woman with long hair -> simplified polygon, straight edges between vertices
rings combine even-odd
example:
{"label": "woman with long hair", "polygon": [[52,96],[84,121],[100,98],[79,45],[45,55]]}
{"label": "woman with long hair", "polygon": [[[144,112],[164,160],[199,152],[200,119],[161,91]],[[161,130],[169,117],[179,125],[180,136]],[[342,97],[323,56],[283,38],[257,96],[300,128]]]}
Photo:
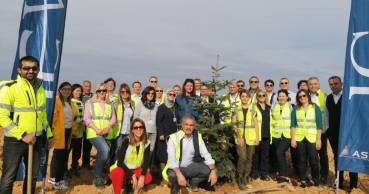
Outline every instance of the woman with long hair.
{"label": "woman with long hair", "polygon": [[126,188],[125,189],[126,193],[131,193],[132,189],[134,189],[136,193],[140,193],[144,185],[146,185],[150,183],[152,179],[150,172],[148,169],[150,161],[150,142],[147,136],[145,124],[142,119],[137,118],[132,121],[130,126],[130,130],[128,138],[125,138],[122,143],[117,152],[117,160],[115,164],[110,168],[111,172],[110,172],[109,176],[112,181],[114,192],[116,194],[120,194],[122,186],[124,181],[130,181],[131,184],[125,184]]}
{"label": "woman with long hair", "polygon": [[103,171],[107,162],[109,155],[110,146],[109,137],[111,137],[113,133],[112,127],[116,121],[116,116],[112,106],[109,102],[106,95],[107,91],[106,85],[103,83],[99,83],[96,88],[94,95],[92,99],[86,103],[85,108],[84,120],[87,127],[87,138],[96,149],[97,151],[96,157],[95,172],[95,177],[93,181],[94,185],[98,188],[104,187],[105,180],[103,177]]}
{"label": "woman with long hair", "polygon": [[250,93],[245,89],[240,89],[240,95],[241,105],[237,108],[235,112],[232,116],[232,120],[233,128],[235,132],[235,140],[237,153],[238,157],[237,166],[237,182],[241,190],[245,190],[250,180],[249,177],[252,165],[252,160],[255,148],[259,143],[259,127],[255,112],[252,107],[250,103]]}
{"label": "woman with long hair", "polygon": [[275,149],[275,153],[278,171],[277,182],[281,183],[282,182],[289,182],[288,176],[288,166],[285,155],[287,150],[290,148],[291,138],[290,134],[291,120],[292,105],[288,101],[288,90],[282,89],[277,92],[277,99],[278,103],[274,104],[271,109],[271,130],[272,142]]}
{"label": "woman with long hair", "polygon": [[83,120],[84,106],[83,102],[81,101],[82,87],[80,84],[73,84],[71,88],[72,88],[72,97],[71,102],[76,108],[76,112],[74,112],[73,124],[72,129],[72,133],[71,148],[68,153],[72,150],[72,161],[71,166],[70,173],[79,177],[79,171],[78,173],[79,166],[78,162],[81,157],[83,134],[85,127]]}
{"label": "woman with long hair", "polygon": [[58,91],[58,95],[56,98],[53,119],[52,127],[53,131],[54,147],[53,154],[50,167],[50,177],[48,182],[52,184],[53,188],[57,190],[61,190],[68,189],[68,186],[64,179],[64,175],[67,169],[67,158],[68,151],[71,141],[74,112],[73,109],[76,109],[73,103],[71,103],[71,84],[68,82],[64,82],[59,85]]}
{"label": "woman with long hair", "polygon": [[201,98],[195,94],[194,84],[194,80],[192,79],[186,79],[183,84],[182,89],[182,94],[178,95],[175,100],[176,112],[178,116],[177,123],[181,123],[182,118],[187,115],[191,115],[196,118],[197,118],[199,113],[195,109],[194,111],[193,106],[197,101],[201,102]]}
{"label": "woman with long hair", "polygon": [[270,180],[268,175],[269,171],[269,151],[271,142],[270,123],[270,107],[269,102],[267,99],[267,94],[265,90],[258,90],[255,94],[257,101],[254,107],[256,114],[260,131],[260,141],[259,145],[255,149],[255,153],[253,157],[252,170],[252,178],[256,179],[260,176],[261,180]]}
{"label": "woman with long hair", "polygon": [[311,173],[314,185],[319,185],[319,175],[318,154],[317,150],[320,150],[321,146],[321,134],[323,125],[322,122],[322,114],[319,107],[316,104],[312,103],[310,95],[307,90],[299,90],[296,95],[297,102],[297,106],[293,110],[291,114],[291,146],[296,149],[296,154],[299,159],[298,164],[299,177],[301,181],[301,187],[305,187],[308,185],[307,180],[306,172],[307,164],[307,159],[309,159],[309,164],[311,168]]}
{"label": "woman with long hair", "polygon": [[134,118],[138,118],[142,119],[145,123],[146,129],[147,134],[150,141],[150,151],[153,152],[155,145],[157,133],[156,119],[157,109],[158,107],[155,102],[156,100],[156,95],[155,90],[153,87],[149,86],[143,90],[142,95],[141,101],[138,102],[135,109],[134,114]]}

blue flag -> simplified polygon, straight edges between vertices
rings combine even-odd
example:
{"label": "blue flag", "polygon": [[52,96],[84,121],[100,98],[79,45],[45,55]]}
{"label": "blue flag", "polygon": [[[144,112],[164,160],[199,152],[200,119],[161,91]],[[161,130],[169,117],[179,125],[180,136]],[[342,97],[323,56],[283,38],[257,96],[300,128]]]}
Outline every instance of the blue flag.
{"label": "blue flag", "polygon": [[[49,124],[51,125],[51,121],[53,113],[54,102],[58,81],[64,33],[67,4],[67,0],[24,0],[19,32],[18,46],[11,78],[16,80],[19,59],[27,55],[33,56],[39,60],[40,64],[40,71],[38,77],[42,79],[44,88],[46,92],[47,102],[46,106]],[[45,177],[47,165],[47,147],[46,144],[41,157],[39,179]],[[20,170],[19,173],[21,178],[24,171]]]}
{"label": "blue flag", "polygon": [[347,43],[345,67],[344,84],[343,92],[339,144],[338,170],[347,170],[353,172],[359,172],[369,174],[369,116],[369,32],[369,0],[353,0],[351,6],[351,11]]}

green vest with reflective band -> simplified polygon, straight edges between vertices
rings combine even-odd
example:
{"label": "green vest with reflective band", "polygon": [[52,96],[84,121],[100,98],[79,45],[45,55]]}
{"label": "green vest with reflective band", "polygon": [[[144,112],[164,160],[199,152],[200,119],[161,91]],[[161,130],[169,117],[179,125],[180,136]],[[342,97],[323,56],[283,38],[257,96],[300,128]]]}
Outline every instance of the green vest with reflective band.
{"label": "green vest with reflective band", "polygon": [[[263,139],[262,138],[261,136],[262,132],[261,133],[262,129],[262,115],[258,107],[257,108],[257,104],[256,103],[253,107],[254,110],[255,108],[256,116],[258,121],[259,133],[259,140]],[[272,118],[271,111],[269,111],[270,121],[270,145],[272,142],[272,129],[271,122]]]}
{"label": "green vest with reflective band", "polygon": [[14,137],[19,140],[21,139],[24,133],[32,133],[37,136],[42,135],[44,129],[48,138],[52,136],[51,130],[48,123],[47,119],[46,106],[46,94],[44,89],[42,85],[42,80],[37,79],[38,84],[40,84],[35,94],[33,87],[29,82],[29,81],[19,76],[18,76],[16,81],[5,81],[1,82],[0,97],[0,125],[4,130],[4,135],[8,137]]}
{"label": "green vest with reflective band", "polygon": [[[105,104],[105,112],[103,112],[99,102],[92,102],[94,103],[90,103],[90,108],[91,118],[94,125],[100,130],[104,128],[109,127],[111,116],[112,118],[112,107],[110,104],[106,103]],[[87,127],[87,139],[93,138],[97,137],[95,130],[90,127]],[[110,129],[106,137],[106,139],[113,139],[113,130]]]}
{"label": "green vest with reflective band", "polygon": [[[124,113],[121,101],[120,103],[117,104],[114,109],[115,109],[116,117],[116,122],[113,127],[112,129],[113,137],[115,138],[119,136],[120,135],[120,131],[122,126],[124,116],[123,112]],[[134,101],[131,101],[131,106],[133,112],[135,108],[135,104]]]}
{"label": "green vest with reflective band", "polygon": [[83,125],[81,128],[80,124],[82,120],[83,123],[84,106],[82,102],[82,101],[77,100],[75,99],[71,99],[71,103],[73,103],[76,108],[77,106],[77,110],[74,113],[73,123],[72,128],[72,133],[73,137],[80,138],[84,137],[83,136],[84,129]]}
{"label": "green vest with reflective band", "polygon": [[[181,130],[175,133],[170,135],[170,139],[168,140],[172,141],[176,151],[175,159],[178,161],[180,161],[181,153],[180,145],[180,141],[185,137],[185,133]],[[167,171],[169,167],[169,160],[166,165],[162,171],[162,176],[164,180],[168,181],[168,176]],[[198,141],[196,141],[200,144],[201,140],[203,142],[202,136],[199,132],[197,133]],[[196,146],[195,144],[194,146]],[[197,146],[199,146],[198,144]]]}
{"label": "green vest with reflective band", "polygon": [[[255,110],[252,109],[254,108],[248,108],[246,116],[246,118],[245,119],[243,111],[241,105],[237,110],[237,129],[236,133],[244,139],[246,144],[249,145],[255,145],[256,135],[255,123],[254,123],[253,119],[255,116]],[[237,145],[239,144],[238,139],[235,135],[235,142]],[[261,136],[261,130],[259,130],[259,140]]]}
{"label": "green vest with reflective band", "polygon": [[325,123],[325,108],[326,110],[325,102],[326,96],[327,96],[325,92],[320,89],[317,91],[318,95],[318,99],[316,104],[317,104],[322,113],[322,133],[325,133],[326,132]]}
{"label": "green vest with reflective band", "polygon": [[231,118],[232,112],[233,114],[236,110],[238,106],[239,108],[241,105],[241,101],[238,94],[237,95],[235,102],[231,104],[230,101],[229,93],[226,97],[226,98],[223,102],[224,107],[226,108],[230,108],[231,109],[227,110],[229,113],[224,119],[224,123],[226,124],[230,124],[231,122]]}
{"label": "green vest with reflective band", "polygon": [[291,104],[287,103],[284,105],[283,110],[280,105],[278,103],[272,106],[271,112],[272,116],[271,121],[271,134],[273,138],[281,138],[282,134],[286,138],[291,138],[290,134],[291,118],[291,114],[292,108]]}
{"label": "green vest with reflective band", "polygon": [[[133,146],[129,144],[127,148],[124,160],[124,164],[130,169],[136,169],[142,166],[144,157],[144,152],[147,147],[150,146],[150,142],[149,139],[145,145],[142,142],[139,146],[139,150],[137,154],[136,146],[134,144]],[[111,171],[117,167],[118,163],[117,161],[110,167],[110,171]]]}
{"label": "green vest with reflective band", "polygon": [[296,109],[296,112],[297,126],[295,130],[295,135],[296,141],[300,142],[301,141],[305,138],[311,143],[315,143],[316,142],[317,130],[316,122],[315,105],[310,104],[308,109],[306,113],[303,108],[300,108]]}

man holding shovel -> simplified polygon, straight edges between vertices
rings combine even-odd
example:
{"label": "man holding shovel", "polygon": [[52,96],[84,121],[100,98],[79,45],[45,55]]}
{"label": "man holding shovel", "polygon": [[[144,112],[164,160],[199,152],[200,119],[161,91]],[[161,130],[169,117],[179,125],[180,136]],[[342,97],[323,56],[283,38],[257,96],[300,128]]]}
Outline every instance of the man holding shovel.
{"label": "man holding shovel", "polygon": [[0,95],[0,125],[3,129],[4,135],[3,158],[2,175],[0,185],[0,193],[5,194],[12,193],[13,184],[15,180],[19,165],[23,156],[27,169],[23,187],[23,193],[35,193],[35,188],[40,160],[40,151],[42,147],[42,140],[46,135],[49,140],[49,145],[52,145],[52,134],[47,121],[46,106],[46,94],[42,84],[42,80],[37,78],[39,71],[39,62],[34,57],[26,56],[20,59],[18,69],[18,76],[16,80],[9,81],[1,86]]}

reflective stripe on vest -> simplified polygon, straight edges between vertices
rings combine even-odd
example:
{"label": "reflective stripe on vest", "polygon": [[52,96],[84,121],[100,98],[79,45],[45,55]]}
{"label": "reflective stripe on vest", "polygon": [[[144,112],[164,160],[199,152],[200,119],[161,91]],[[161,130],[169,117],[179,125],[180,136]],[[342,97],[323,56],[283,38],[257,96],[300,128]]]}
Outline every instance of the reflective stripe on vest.
{"label": "reflective stripe on vest", "polygon": [[302,141],[305,137],[310,143],[314,143],[316,142],[316,138],[317,132],[316,122],[315,105],[310,104],[306,113],[303,108],[298,108],[296,111],[297,124],[296,131],[296,141]]}
{"label": "reflective stripe on vest", "polygon": [[[102,129],[108,127],[109,127],[111,116],[112,118],[112,107],[110,104],[106,103],[105,104],[105,111],[103,112],[99,102],[94,102],[90,104],[90,106],[91,118],[93,123],[98,129]],[[87,129],[87,137],[88,139],[96,137],[96,133],[95,130],[89,127]],[[111,138],[111,134],[110,136],[112,130],[109,130],[107,137],[107,139]]]}
{"label": "reflective stripe on vest", "polygon": [[273,138],[281,138],[283,133],[284,138],[291,138],[290,133],[291,119],[291,115],[290,117],[292,107],[290,104],[286,103],[282,109],[279,103],[272,106],[271,113],[272,114],[271,121],[271,129]]}
{"label": "reflective stripe on vest", "polygon": [[146,145],[140,144],[139,151],[137,154],[136,146],[129,145],[126,151],[124,162],[129,169],[135,169],[141,167],[142,163],[143,163],[144,151],[150,144],[149,145],[149,142],[145,144]]}
{"label": "reflective stripe on vest", "polygon": [[[253,119],[255,115],[254,109],[250,108],[247,111],[246,117],[246,121],[244,124],[244,117],[242,108],[239,108],[237,111],[237,133],[244,139],[246,144],[249,145],[255,145],[256,135],[256,131]],[[238,144],[239,144],[238,139],[239,138],[235,137],[235,143]],[[260,131],[259,133],[259,138],[260,136]]]}

